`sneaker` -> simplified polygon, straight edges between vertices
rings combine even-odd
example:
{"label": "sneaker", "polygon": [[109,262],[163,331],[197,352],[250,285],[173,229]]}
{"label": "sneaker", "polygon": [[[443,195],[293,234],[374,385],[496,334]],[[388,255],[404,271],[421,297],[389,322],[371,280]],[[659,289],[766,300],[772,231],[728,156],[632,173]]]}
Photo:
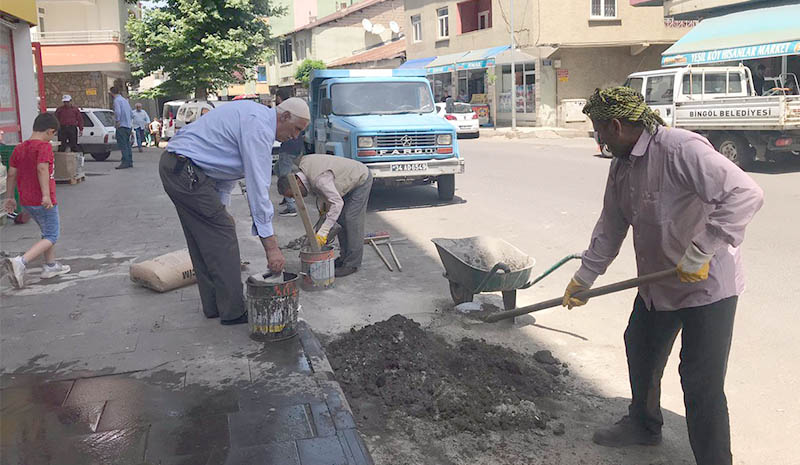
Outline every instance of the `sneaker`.
{"label": "sneaker", "polygon": [[279,213],[279,216],[284,217],[293,217],[297,216],[298,213],[297,213],[296,209],[291,209],[287,207],[286,209]]}
{"label": "sneaker", "polygon": [[22,261],[22,256],[11,258],[6,259],[4,264],[9,274],[13,286],[19,289],[24,288],[24,281],[25,265]]}
{"label": "sneaker", "polygon": [[131,168],[134,166],[130,165],[121,164],[114,168],[118,170],[122,169],[126,169]]}
{"label": "sneaker", "polygon": [[279,206],[282,206],[286,204],[287,203],[287,199],[284,197],[279,204]]}
{"label": "sneaker", "polygon": [[40,276],[43,279],[47,279],[55,277],[61,275],[69,273],[71,269],[68,265],[63,265],[59,263],[55,263],[52,267],[46,264],[43,266],[43,270]]}
{"label": "sneaker", "polygon": [[660,444],[662,440],[661,433],[654,433],[649,431],[640,424],[627,415],[611,427],[598,430],[593,434],[593,442],[600,445],[611,447],[624,447],[634,445],[639,445],[654,446]]}
{"label": "sneaker", "polygon": [[343,266],[337,269],[336,268],[334,273],[335,277],[344,277],[352,274],[356,272],[357,271],[357,267],[345,267]]}

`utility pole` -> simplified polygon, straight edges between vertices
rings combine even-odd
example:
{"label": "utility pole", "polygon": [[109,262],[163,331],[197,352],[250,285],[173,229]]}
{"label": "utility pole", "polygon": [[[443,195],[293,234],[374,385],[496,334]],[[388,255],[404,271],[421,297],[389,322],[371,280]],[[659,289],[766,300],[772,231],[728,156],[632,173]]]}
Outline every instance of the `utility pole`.
{"label": "utility pole", "polygon": [[512,126],[512,130],[516,131],[516,84],[515,61],[514,50],[515,52],[514,25],[513,4],[514,0],[509,0],[510,5],[509,10],[510,35],[511,69],[511,104]]}

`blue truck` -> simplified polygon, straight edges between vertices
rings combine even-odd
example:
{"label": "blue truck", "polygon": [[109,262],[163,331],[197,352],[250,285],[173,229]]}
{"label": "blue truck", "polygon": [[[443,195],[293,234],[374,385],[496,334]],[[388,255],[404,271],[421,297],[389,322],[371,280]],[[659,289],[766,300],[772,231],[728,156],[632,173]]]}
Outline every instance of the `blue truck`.
{"label": "blue truck", "polygon": [[336,155],[361,161],[371,169],[375,183],[391,186],[414,185],[436,183],[440,200],[452,200],[455,189],[455,175],[464,172],[464,161],[460,156],[454,127],[437,115],[431,88],[423,70],[396,70],[367,69],[363,70],[314,70],[310,76],[309,99],[311,119],[305,138],[308,152]]}

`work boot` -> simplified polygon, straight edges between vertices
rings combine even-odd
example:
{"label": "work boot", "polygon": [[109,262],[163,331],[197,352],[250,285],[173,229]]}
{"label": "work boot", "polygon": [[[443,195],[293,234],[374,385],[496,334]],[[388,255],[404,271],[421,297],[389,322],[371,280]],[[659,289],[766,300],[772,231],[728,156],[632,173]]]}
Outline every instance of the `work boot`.
{"label": "work boot", "polygon": [[335,277],[339,277],[338,278],[347,276],[352,274],[356,272],[358,268],[354,267],[350,267],[342,266],[337,269],[335,269]]}
{"label": "work boot", "polygon": [[654,446],[661,443],[662,437],[660,432],[656,433],[649,431],[637,421],[633,420],[630,416],[626,415],[612,427],[596,430],[593,436],[593,442],[600,445],[611,447],[624,447],[634,445],[639,445]]}

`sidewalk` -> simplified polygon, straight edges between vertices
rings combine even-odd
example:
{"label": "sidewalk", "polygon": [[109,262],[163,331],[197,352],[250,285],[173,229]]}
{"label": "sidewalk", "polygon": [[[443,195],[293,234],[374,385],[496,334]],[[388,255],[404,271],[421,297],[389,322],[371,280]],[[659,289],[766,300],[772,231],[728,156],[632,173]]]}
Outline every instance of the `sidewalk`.
{"label": "sidewalk", "polygon": [[514,131],[510,127],[490,128],[480,128],[480,137],[503,137],[511,139],[528,138],[553,139],[568,138],[580,138],[593,137],[593,131],[589,130],[560,128],[561,127],[537,127],[519,126]]}
{"label": "sidewalk", "polygon": [[[350,408],[331,372],[324,353],[311,328],[301,321],[298,337],[283,342],[263,344],[249,340],[246,325],[223,326],[202,316],[196,285],[162,294],[133,285],[127,276],[130,263],[186,247],[174,210],[161,187],[156,168],[161,151],[153,148],[141,154],[134,151],[135,169],[115,172],[117,152],[106,162],[87,162],[85,183],[57,186],[63,235],[58,245],[58,258],[73,268],[69,275],[41,282],[36,263],[28,271],[25,290],[13,290],[3,278],[0,320],[0,403],[2,418],[0,464],[259,464],[372,464],[351,414]],[[2,229],[2,252],[16,256],[39,236],[35,224],[7,225]],[[248,210],[241,195],[234,198],[235,217],[242,218]],[[243,255],[257,253],[255,241],[242,241]],[[240,237],[248,236],[249,225],[241,224]],[[242,275],[257,272],[264,264],[260,262]]]}

